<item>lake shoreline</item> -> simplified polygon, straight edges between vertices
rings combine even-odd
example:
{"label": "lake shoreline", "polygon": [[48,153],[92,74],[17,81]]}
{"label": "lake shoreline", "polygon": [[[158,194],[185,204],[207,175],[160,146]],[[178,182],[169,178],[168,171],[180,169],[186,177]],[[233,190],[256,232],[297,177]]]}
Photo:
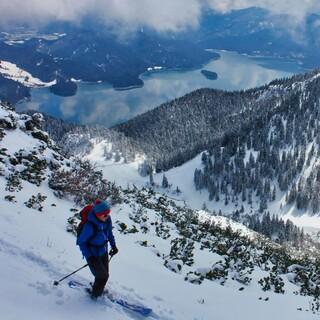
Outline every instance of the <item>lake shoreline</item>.
{"label": "lake shoreline", "polygon": [[[291,63],[287,64],[287,60],[280,60],[267,58],[269,64],[275,66],[272,70],[260,65],[264,60],[257,61],[244,55],[233,52],[223,51],[217,51],[220,59],[213,59],[207,64],[191,70],[183,68],[150,70],[140,75],[140,79],[144,84],[138,86],[134,85],[123,88],[115,88],[109,83],[92,83],[83,81],[77,82],[78,90],[75,96],[65,98],[55,95],[44,89],[34,89],[30,92],[32,96],[28,103],[24,101],[16,106],[18,111],[29,110],[36,110],[70,122],[82,124],[99,124],[109,127],[128,121],[136,116],[154,108],[198,89],[207,88],[230,91],[239,91],[264,85],[277,78],[288,77],[296,73],[304,72],[298,64]],[[219,74],[216,80],[209,79],[201,73],[202,69]],[[285,72],[281,70],[289,66],[290,70]]]}

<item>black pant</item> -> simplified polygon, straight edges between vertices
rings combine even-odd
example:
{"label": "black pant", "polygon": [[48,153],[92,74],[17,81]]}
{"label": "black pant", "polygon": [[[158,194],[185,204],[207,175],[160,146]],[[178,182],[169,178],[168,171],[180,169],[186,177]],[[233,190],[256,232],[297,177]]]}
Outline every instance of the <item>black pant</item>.
{"label": "black pant", "polygon": [[94,257],[90,258],[90,261],[88,261],[90,269],[92,273],[95,277],[94,283],[92,289],[92,296],[97,297],[101,295],[102,295],[105,286],[108,280],[109,276],[109,269],[108,252],[104,255],[99,257]]}

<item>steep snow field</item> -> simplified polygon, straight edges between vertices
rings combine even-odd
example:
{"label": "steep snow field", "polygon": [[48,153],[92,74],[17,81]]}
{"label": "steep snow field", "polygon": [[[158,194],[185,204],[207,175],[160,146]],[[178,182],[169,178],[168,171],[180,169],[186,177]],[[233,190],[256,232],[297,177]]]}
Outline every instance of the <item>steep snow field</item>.
{"label": "steep snow field", "polygon": [[[11,203],[1,199],[0,250],[1,262],[0,266],[1,280],[0,303],[2,319],[89,319],[140,319],[135,315],[127,312],[108,301],[92,302],[84,292],[68,288],[66,280],[55,288],[51,283],[85,264],[75,243],[75,237],[66,231],[66,219],[72,215],[69,209],[73,207],[73,203],[55,198],[50,191],[44,187],[40,189],[26,182],[22,191],[16,194],[17,203]],[[137,242],[147,240],[162,251],[168,250],[168,243],[150,235],[141,236],[141,234],[123,235],[114,230],[120,253],[110,262],[111,276],[107,288],[129,301],[144,304],[153,309],[157,319],[220,319],[224,320],[243,319],[293,319],[317,319],[318,317],[310,312],[298,311],[297,306],[305,310],[309,308],[309,298],[287,294],[283,295],[262,292],[256,285],[251,285],[243,291],[238,291],[241,285],[233,284],[222,286],[217,282],[205,281],[200,285],[191,284],[183,280],[182,276],[163,267],[162,262],[151,249],[140,246]],[[30,196],[40,191],[48,196],[42,212],[27,208],[23,204]],[[128,215],[130,210],[126,205],[114,207],[112,213],[113,221],[119,220],[129,223]],[[87,283],[92,279],[88,268],[70,278]],[[215,260],[214,254],[210,257],[200,254],[197,264],[207,263]],[[6,195],[4,180],[1,176],[0,181],[1,194]],[[50,205],[54,203],[56,207]],[[263,300],[268,297],[268,301]]]}

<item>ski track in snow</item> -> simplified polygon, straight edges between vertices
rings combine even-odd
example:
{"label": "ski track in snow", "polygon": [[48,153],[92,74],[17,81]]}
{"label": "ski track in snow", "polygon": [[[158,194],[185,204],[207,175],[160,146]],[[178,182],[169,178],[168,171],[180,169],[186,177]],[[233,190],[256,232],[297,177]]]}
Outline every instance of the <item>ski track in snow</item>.
{"label": "ski track in snow", "polygon": [[[21,249],[21,248],[6,241],[0,238],[0,254],[13,257],[30,270],[34,270],[36,272],[43,271],[51,279],[57,279],[64,276],[66,273],[70,273],[74,270],[63,270],[64,274],[57,270],[53,263],[45,259],[31,251]],[[72,293],[67,285],[68,279],[66,279],[57,286],[54,286],[51,280],[44,282],[40,281],[30,282],[26,285],[35,290],[37,294],[44,296],[54,296],[55,304],[60,305],[64,305],[68,299],[69,300]],[[135,290],[124,285],[119,286],[122,290],[123,294],[119,294],[113,287],[116,286],[109,280],[108,288],[112,293],[114,297],[120,298],[131,303],[139,304],[143,303],[144,299],[141,295],[135,292]],[[98,300],[97,304],[104,309],[108,308],[112,308],[116,310],[120,313],[125,313],[130,316],[130,319],[145,319],[145,317],[139,315],[132,311],[126,310],[124,308],[113,303],[108,299],[103,297]],[[165,309],[161,311],[161,318],[154,313],[147,318],[149,319],[154,319],[173,320],[174,318],[166,316],[167,311]],[[74,275],[73,278],[77,278],[81,282],[89,284],[85,278],[81,278],[77,275]],[[81,296],[86,296],[85,290],[79,290],[78,295]],[[162,301],[162,298],[154,298],[154,300]],[[68,278],[72,280],[72,276]],[[9,258],[7,257],[2,260]]]}

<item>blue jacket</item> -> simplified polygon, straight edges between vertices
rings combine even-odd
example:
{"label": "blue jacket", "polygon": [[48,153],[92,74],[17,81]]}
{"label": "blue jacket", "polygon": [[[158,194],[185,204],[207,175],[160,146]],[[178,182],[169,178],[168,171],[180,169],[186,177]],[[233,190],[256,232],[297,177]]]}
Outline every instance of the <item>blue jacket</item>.
{"label": "blue jacket", "polygon": [[78,244],[83,255],[87,259],[93,256],[98,257],[103,255],[108,252],[108,240],[112,248],[116,246],[114,236],[112,230],[112,221],[110,215],[105,222],[98,220],[92,210],[88,215],[88,220],[85,224],[77,240],[77,246]]}

